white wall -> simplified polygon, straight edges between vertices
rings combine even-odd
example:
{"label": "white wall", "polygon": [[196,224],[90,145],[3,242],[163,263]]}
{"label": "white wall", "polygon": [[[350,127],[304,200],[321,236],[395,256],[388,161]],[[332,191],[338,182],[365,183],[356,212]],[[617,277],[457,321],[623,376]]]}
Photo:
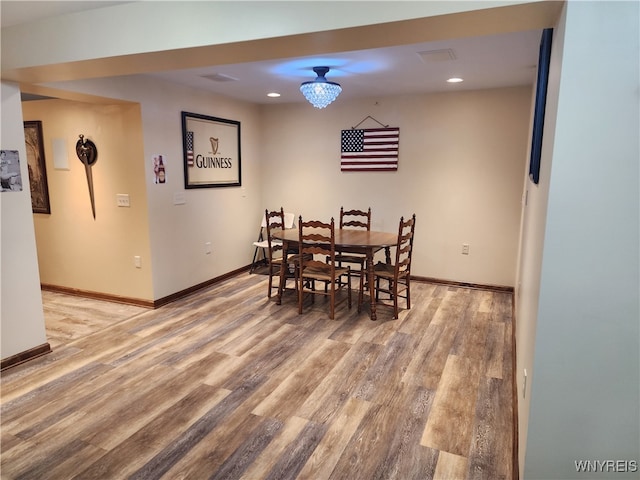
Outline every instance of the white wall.
{"label": "white wall", "polygon": [[[317,110],[306,104],[263,107],[263,175],[264,203],[269,208],[283,207],[305,217],[338,218],[341,204],[349,208],[372,208],[372,229],[396,232],[400,216],[417,215],[416,242],[412,271],[414,275],[455,281],[514,287],[523,172],[527,146],[531,89],[527,87],[427,95],[387,97],[347,102],[338,101],[325,110]],[[400,127],[399,167],[397,172],[340,172],[340,131],[359,124],[368,114],[384,124]],[[470,255],[461,255],[462,243],[470,243]],[[360,128],[380,127],[375,122],[368,120]]]}
{"label": "white wall", "polygon": [[21,176],[24,188],[20,191],[0,192],[1,247],[0,252],[1,277],[0,284],[1,343],[0,350],[1,358],[5,359],[46,343],[33,220],[28,175],[20,95],[18,85],[2,82],[0,87],[2,99],[1,108],[1,137],[0,150],[17,150],[19,154]]}
{"label": "white wall", "polygon": [[[554,31],[548,81],[547,97],[540,168],[539,183],[535,184],[529,177],[529,165],[531,141],[527,152],[522,205],[520,246],[515,294],[515,315],[516,363],[514,373],[517,391],[519,464],[521,477],[524,469],[531,396],[531,378],[533,370],[535,338],[538,314],[538,307],[548,199],[556,121],[561,72],[563,44],[563,32],[561,28]],[[532,131],[536,88],[532,88],[530,125],[529,131]]]}
{"label": "white wall", "polygon": [[[173,69],[194,67],[195,53],[181,54],[180,49],[225,45],[259,39],[271,38],[425,17],[442,16],[444,22],[448,20],[447,14],[526,3],[526,1],[484,0],[480,7],[473,2],[441,1],[406,2],[386,1],[341,1],[338,14],[325,1],[206,1],[166,1],[158,2],[134,1],[41,20],[28,25],[17,25],[2,29],[2,68],[4,75],[11,70],[51,64],[48,71],[49,81],[144,72],[146,68]],[[247,48],[219,49],[209,62],[233,63],[311,54],[316,53],[324,54],[335,49],[353,50],[362,48],[360,36],[324,36],[320,42],[308,41],[299,36],[296,41],[272,43],[270,49],[258,48],[249,44]],[[424,30],[408,25],[392,38],[377,39],[388,46],[394,42],[411,43],[434,40],[433,35],[442,36],[445,32],[437,28]],[[465,34],[473,27],[478,35],[491,32],[485,30],[505,27],[485,16],[485,22],[464,23],[461,30],[455,26],[446,30],[446,35]],[[171,58],[172,66],[167,65],[167,57],[147,56],[138,64],[134,55],[173,49],[177,54]],[[97,58],[110,58],[108,66],[91,63],[81,65],[81,76],[69,77],[70,73],[78,74],[78,62]],[[36,83],[43,80],[31,78]],[[280,52],[274,56],[276,47]],[[511,26],[518,20],[512,19]]]}
{"label": "white wall", "polygon": [[531,406],[524,476],[525,480],[583,478],[638,478],[638,472],[577,473],[574,460],[639,460],[640,415],[639,378],[640,207],[639,170],[640,147],[639,6],[638,2],[569,2],[556,34],[563,47],[545,235],[531,389]]}

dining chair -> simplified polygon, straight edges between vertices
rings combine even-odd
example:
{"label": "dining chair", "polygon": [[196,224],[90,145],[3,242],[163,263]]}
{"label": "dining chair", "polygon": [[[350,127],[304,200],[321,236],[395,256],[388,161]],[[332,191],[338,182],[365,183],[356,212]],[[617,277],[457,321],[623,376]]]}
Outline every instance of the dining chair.
{"label": "dining chair", "polygon": [[[343,206],[340,210],[340,229],[347,228],[364,229],[371,230],[371,207],[366,211],[354,209],[345,211]],[[359,266],[356,268],[352,267],[351,272],[361,275],[365,269],[366,255],[355,253],[343,253],[339,251],[336,254],[336,263],[341,267],[343,263],[353,264]]]}
{"label": "dining chair", "polygon": [[[334,320],[337,294],[346,287],[348,305],[351,309],[351,285],[350,278],[351,274],[350,267],[339,267],[336,262],[335,237],[335,226],[333,217],[330,223],[314,220],[304,221],[300,215],[298,223],[299,233],[300,271],[298,277],[298,306],[299,314],[303,314],[303,306],[305,293],[310,293],[313,304],[316,294],[328,297],[330,302],[330,309],[329,318]],[[323,283],[324,289],[316,289],[316,281]],[[329,259],[324,261],[316,260],[314,256]],[[345,276],[346,282],[341,281]]]}
{"label": "dining chair", "polygon": [[[278,284],[274,286],[273,277],[280,278],[281,265],[284,259],[283,244],[281,240],[274,238],[273,232],[277,230],[282,230],[293,225],[293,214],[289,214],[289,220],[281,207],[280,210],[271,211],[265,210],[265,217],[266,241],[267,245],[266,254],[268,269],[268,297],[271,297],[273,288],[278,288]],[[294,254],[288,254],[286,258],[287,266],[287,275],[285,276],[284,283],[289,278],[294,278],[294,289],[297,289],[298,255]]]}
{"label": "dining chair", "polygon": [[[371,230],[371,207],[366,212],[362,210],[345,210],[344,207],[340,207],[340,228],[356,228],[360,229]],[[353,272],[359,272],[364,268],[364,264],[366,260],[366,256],[363,254],[352,253],[346,254],[338,252],[336,255],[336,260],[341,267],[343,263],[352,263],[359,266],[358,270],[350,270]]]}
{"label": "dining chair", "polygon": [[[407,310],[411,308],[410,297],[410,275],[416,217],[414,213],[411,218],[405,221],[404,217],[400,218],[397,242],[395,249],[395,263],[387,263],[379,262],[374,265],[373,270],[375,286],[375,300],[383,305],[389,305],[383,302],[391,299],[393,301],[394,319],[399,317],[398,298],[405,298]],[[368,287],[365,282],[361,282],[361,287],[359,291],[358,304],[358,310],[360,311],[363,300],[363,291]],[[388,294],[390,297],[380,302],[380,293]],[[381,280],[387,280],[387,286],[385,289],[381,284]]]}
{"label": "dining chair", "polygon": [[[255,270],[257,263],[262,262],[268,265],[268,261],[267,252],[270,244],[264,234],[267,225],[266,214],[262,219],[259,235],[257,240],[253,242],[254,249],[254,253],[249,273],[251,274]],[[286,229],[291,229],[295,227],[295,214],[286,212],[284,214],[284,225]],[[262,253],[262,260],[258,260],[260,250]]]}

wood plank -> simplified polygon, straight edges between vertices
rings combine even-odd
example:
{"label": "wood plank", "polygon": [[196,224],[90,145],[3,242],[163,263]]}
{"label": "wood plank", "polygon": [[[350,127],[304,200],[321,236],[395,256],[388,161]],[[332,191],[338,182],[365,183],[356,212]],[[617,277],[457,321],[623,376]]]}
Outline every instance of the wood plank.
{"label": "wood plank", "polygon": [[485,377],[481,380],[478,398],[473,435],[473,439],[469,453],[469,466],[468,479],[492,479],[503,480],[510,479],[512,474],[511,467],[512,446],[510,437],[511,427],[508,417],[512,412],[510,395],[511,385],[506,384],[503,380]]}
{"label": "wood plank", "polygon": [[420,439],[431,409],[434,393],[420,386],[410,385],[404,391],[405,395],[402,404],[397,423],[390,440],[384,457],[378,465],[373,478],[381,480],[389,479],[408,480],[420,480],[431,477],[435,469],[438,456],[438,451],[420,445]]}
{"label": "wood plank", "polygon": [[487,342],[486,343],[484,359],[484,363],[486,370],[485,375],[491,377],[500,379],[504,378],[503,367],[506,329],[504,322],[490,322],[488,326]]}
{"label": "wood plank", "polygon": [[285,451],[298,437],[310,421],[295,416],[291,416],[285,422],[283,428],[280,429],[276,435],[261,453],[260,455],[256,457],[252,464],[244,473],[243,478],[248,479],[257,479],[264,478],[266,473],[273,470],[278,459],[282,457]]}
{"label": "wood plank", "polygon": [[337,364],[299,408],[295,415],[320,423],[329,423],[348,399],[353,396],[355,390],[370,367],[377,358],[382,346],[368,343],[360,343],[352,348]]}
{"label": "wood plank", "polygon": [[328,430],[299,473],[298,478],[313,480],[329,477],[332,472],[344,449],[369,409],[371,403],[350,396],[335,416],[335,420],[330,423]]}
{"label": "wood plank", "polygon": [[451,355],[448,359],[442,375],[442,379],[435,396],[431,413],[426,424],[420,443],[428,447],[466,457],[469,453],[480,373],[480,368],[477,362],[466,358]]}
{"label": "wood plank", "polygon": [[465,457],[456,455],[443,451],[439,453],[438,461],[434,475],[432,480],[453,480],[467,478],[467,463],[468,459]]}
{"label": "wood plank", "polygon": [[106,478],[125,478],[141,468],[146,464],[162,449],[173,442],[177,433],[185,430],[221,402],[231,392],[221,389],[217,389],[207,386],[200,386],[175,403],[101,458],[93,463],[84,465],[79,478],[95,479]]}

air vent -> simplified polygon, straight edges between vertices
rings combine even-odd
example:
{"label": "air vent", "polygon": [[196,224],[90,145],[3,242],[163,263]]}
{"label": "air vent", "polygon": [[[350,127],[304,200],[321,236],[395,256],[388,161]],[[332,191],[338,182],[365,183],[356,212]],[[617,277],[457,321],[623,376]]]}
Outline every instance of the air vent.
{"label": "air vent", "polygon": [[214,74],[201,76],[204,78],[217,82],[223,82],[238,81],[239,79],[223,74],[217,73]]}
{"label": "air vent", "polygon": [[441,49],[439,50],[433,50],[429,51],[417,52],[417,53],[421,58],[423,62],[428,63],[438,62],[451,61],[456,59],[456,55],[452,49]]}

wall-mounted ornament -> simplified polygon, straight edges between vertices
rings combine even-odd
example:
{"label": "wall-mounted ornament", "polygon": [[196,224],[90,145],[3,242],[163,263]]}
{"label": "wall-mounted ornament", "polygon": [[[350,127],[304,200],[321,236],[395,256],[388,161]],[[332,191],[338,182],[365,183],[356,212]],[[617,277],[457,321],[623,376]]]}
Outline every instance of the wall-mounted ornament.
{"label": "wall-mounted ornament", "polygon": [[90,140],[84,138],[84,135],[80,134],[79,139],[76,144],[76,152],[78,157],[85,167],[85,171],[87,180],[93,216],[94,220],[96,216],[95,209],[94,188],[91,167],[96,163],[98,154],[96,145]]}

